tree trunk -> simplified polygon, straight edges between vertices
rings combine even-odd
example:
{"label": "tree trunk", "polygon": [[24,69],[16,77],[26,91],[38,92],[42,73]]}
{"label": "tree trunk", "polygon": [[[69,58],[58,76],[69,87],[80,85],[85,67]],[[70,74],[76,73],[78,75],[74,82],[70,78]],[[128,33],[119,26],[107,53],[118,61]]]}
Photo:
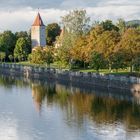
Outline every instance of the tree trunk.
{"label": "tree trunk", "polygon": [[113,65],[109,64],[109,72],[113,71],[112,70],[112,66]]}
{"label": "tree trunk", "polygon": [[84,70],[86,67],[86,63],[84,61]]}
{"label": "tree trunk", "polygon": [[130,73],[133,73],[133,65],[131,65],[130,68]]}

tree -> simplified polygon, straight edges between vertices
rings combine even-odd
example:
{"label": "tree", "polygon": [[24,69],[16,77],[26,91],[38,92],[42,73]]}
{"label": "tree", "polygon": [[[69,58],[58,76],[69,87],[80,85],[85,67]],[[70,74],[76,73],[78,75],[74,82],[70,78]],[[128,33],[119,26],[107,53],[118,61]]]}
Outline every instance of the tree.
{"label": "tree", "polygon": [[73,60],[85,61],[85,59],[83,58],[85,58],[83,54],[83,50],[85,46],[86,47],[87,46],[86,37],[84,36],[80,36],[75,42],[74,47],[71,48],[70,53],[72,57]]}
{"label": "tree", "polygon": [[105,31],[101,25],[97,25],[97,26],[91,28],[91,29],[88,35],[87,34],[87,39],[88,45],[89,47],[95,50],[96,43],[98,38],[100,38],[100,37]]}
{"label": "tree", "polygon": [[45,47],[44,52],[45,50],[45,60],[48,66],[50,67],[50,64],[53,62],[54,56],[53,50],[54,51],[52,47]]}
{"label": "tree", "polygon": [[14,57],[20,61],[25,60],[27,59],[28,55],[30,52],[29,48],[27,48],[27,40],[24,38],[19,38],[16,43],[16,46],[14,50]]}
{"label": "tree", "polygon": [[46,28],[46,38],[47,44],[51,46],[51,44],[52,46],[55,41],[56,41],[56,37],[60,35],[61,30],[60,26],[56,23],[51,23],[53,24],[48,24],[48,26]]}
{"label": "tree", "polygon": [[124,34],[123,33],[122,39],[119,44],[119,50],[120,52],[124,52],[125,57],[125,61],[130,68],[130,72],[134,71],[133,70],[133,67],[137,60],[137,59],[140,55],[140,33],[137,29],[133,28],[129,28],[129,30],[128,28]]}
{"label": "tree", "polygon": [[0,51],[1,51],[5,52],[7,56],[8,56],[8,55],[13,53],[15,47],[16,41],[15,35],[10,31],[5,31],[1,34],[0,35]]}
{"label": "tree", "polygon": [[70,62],[72,58],[71,57],[70,51],[71,49],[74,45],[74,43],[72,39],[72,35],[68,33],[64,33],[66,34],[64,35],[62,40],[61,41],[61,46],[59,47],[58,48],[56,52],[56,58],[57,60],[62,62],[63,64],[68,65]]}
{"label": "tree", "polygon": [[24,31],[19,31],[21,32],[16,32],[15,35],[16,39],[22,38],[20,37],[27,38],[29,36],[28,32]]}
{"label": "tree", "polygon": [[6,53],[4,52],[0,52],[0,59],[2,63],[5,58],[6,56]]}
{"label": "tree", "polygon": [[13,55],[9,55],[8,57],[11,62],[13,61],[14,57]]}
{"label": "tree", "polygon": [[61,41],[59,49],[58,47],[57,55],[57,59],[66,64],[67,66],[67,64],[71,64],[72,60],[72,57],[70,53],[71,48],[74,47],[75,42],[78,38],[79,37],[87,32],[87,30],[89,26],[89,22],[90,20],[88,16],[87,18],[86,11],[84,10],[74,10],[72,11],[71,11],[66,15],[63,17],[62,18],[62,23],[64,27],[65,31],[63,33],[63,37],[59,38]]}
{"label": "tree", "polygon": [[113,31],[111,30],[119,31],[119,28],[113,24],[111,20],[105,20],[107,21],[103,21],[101,24],[101,25],[105,31]]}
{"label": "tree", "polygon": [[105,61],[102,54],[97,53],[99,52],[94,52],[93,51],[91,60],[90,64],[92,68],[93,68],[98,72],[100,68],[101,68],[105,65]]}
{"label": "tree", "polygon": [[54,58],[53,49],[52,47],[46,47],[44,48],[40,47],[36,47],[29,56],[28,59],[31,63],[38,64],[46,64],[46,62],[49,67],[50,65],[53,61]]}
{"label": "tree", "polygon": [[94,50],[99,53],[104,55],[103,56],[107,61],[109,66],[110,72],[112,68],[112,63],[113,57],[116,47],[120,40],[120,34],[117,32],[113,30],[111,31],[107,31],[103,32],[99,37],[98,35],[97,41],[95,43],[95,48]]}
{"label": "tree", "polygon": [[126,21],[125,23],[124,19],[120,19],[122,18],[118,19],[117,26],[119,28],[119,32],[122,34],[125,32],[126,28]]}
{"label": "tree", "polygon": [[44,64],[45,62],[45,54],[46,56],[45,52],[42,47],[36,47],[29,56],[29,59],[31,63],[38,64]]}
{"label": "tree", "polygon": [[31,33],[29,32],[23,31],[19,31],[21,32],[17,32],[15,33],[16,41],[20,38],[24,38],[26,41],[26,46],[30,52],[31,54]]}
{"label": "tree", "polygon": [[90,19],[91,18],[87,17],[86,12],[86,10],[75,10],[71,11],[66,15],[63,17],[62,18],[62,23],[63,25],[68,31],[70,33],[76,34],[76,36],[81,35],[86,32],[87,32],[87,31],[89,28],[89,23]]}
{"label": "tree", "polygon": [[81,36],[78,38],[77,39],[75,42],[74,47],[71,48],[70,52],[72,60],[78,61],[77,60],[83,63],[85,68],[85,64],[88,64],[90,62],[92,49],[93,49],[92,47],[88,45],[88,40],[89,36],[87,35],[83,36]]}
{"label": "tree", "polygon": [[[125,55],[123,54],[125,54],[124,50],[118,51],[116,50],[113,55],[112,60],[112,68],[115,69],[116,69],[116,72],[119,68],[123,68],[122,69],[127,67],[127,66],[125,62]],[[119,48],[119,46],[115,46],[117,47],[118,50]]]}

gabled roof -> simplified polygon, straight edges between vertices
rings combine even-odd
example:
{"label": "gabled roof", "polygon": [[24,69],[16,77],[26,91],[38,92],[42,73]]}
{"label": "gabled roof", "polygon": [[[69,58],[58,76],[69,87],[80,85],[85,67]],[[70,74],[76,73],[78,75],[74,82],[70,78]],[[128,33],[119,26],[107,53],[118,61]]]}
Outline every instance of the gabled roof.
{"label": "gabled roof", "polygon": [[40,15],[40,13],[38,13],[36,18],[32,26],[45,26]]}

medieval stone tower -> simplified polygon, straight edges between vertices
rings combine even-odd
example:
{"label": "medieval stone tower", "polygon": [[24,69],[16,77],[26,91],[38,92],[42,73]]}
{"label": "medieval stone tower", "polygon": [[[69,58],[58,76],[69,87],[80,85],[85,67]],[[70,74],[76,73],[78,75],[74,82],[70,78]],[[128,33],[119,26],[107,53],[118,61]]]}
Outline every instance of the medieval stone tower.
{"label": "medieval stone tower", "polygon": [[31,35],[32,45],[32,49],[37,46],[45,47],[46,45],[46,31],[45,26],[39,13],[38,13],[36,18],[32,26],[31,31]]}

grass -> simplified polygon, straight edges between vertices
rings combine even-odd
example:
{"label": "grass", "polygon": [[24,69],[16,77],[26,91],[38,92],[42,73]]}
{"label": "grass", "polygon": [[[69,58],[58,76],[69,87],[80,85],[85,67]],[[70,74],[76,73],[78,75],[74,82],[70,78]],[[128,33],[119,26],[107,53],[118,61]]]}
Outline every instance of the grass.
{"label": "grass", "polygon": [[33,64],[27,61],[23,61],[25,62],[18,62],[13,64],[25,65],[23,66],[29,66],[42,67],[47,67],[47,65],[43,64]]}
{"label": "grass", "polygon": [[69,70],[71,68],[69,66],[60,62],[55,62],[50,65],[52,68],[62,69]]}
{"label": "grass", "polygon": [[[128,69],[121,69],[117,70],[119,71],[113,70],[111,72],[107,69],[103,69],[98,72],[98,73],[103,74],[109,74],[118,75],[131,76],[140,76],[140,73],[138,72],[136,72],[130,73]],[[97,71],[92,69],[81,69],[77,71],[83,72],[86,72],[97,73]]]}

